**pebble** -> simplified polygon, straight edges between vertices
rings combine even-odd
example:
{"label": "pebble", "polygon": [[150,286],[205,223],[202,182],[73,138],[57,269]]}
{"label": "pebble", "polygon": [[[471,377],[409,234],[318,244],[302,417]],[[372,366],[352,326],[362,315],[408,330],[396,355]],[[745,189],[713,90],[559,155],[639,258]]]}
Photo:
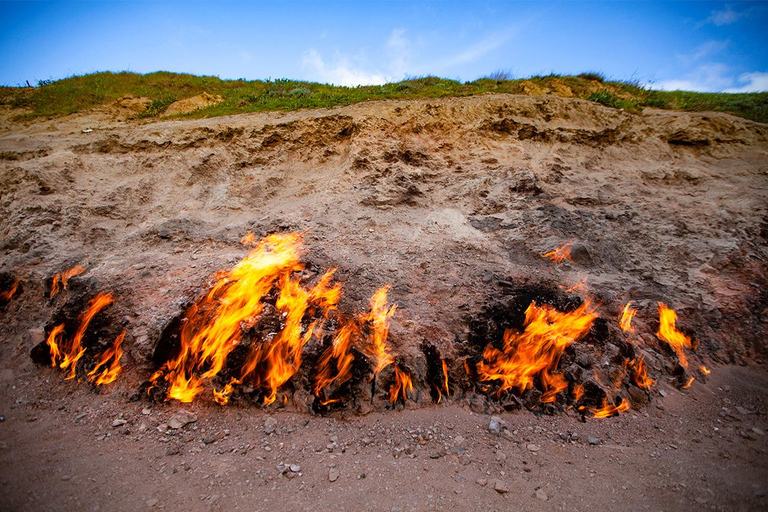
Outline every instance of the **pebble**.
{"label": "pebble", "polygon": [[758,435],[763,436],[765,435],[765,432],[759,428],[757,427],[752,427],[751,431]]}
{"label": "pebble", "polygon": [[145,502],[148,507],[153,507],[158,504],[159,500],[155,498],[151,498],[153,499],[149,499]]}
{"label": "pebble", "polygon": [[330,468],[328,476],[328,478],[330,482],[334,482],[339,478],[340,474],[339,470],[335,468]]}
{"label": "pebble", "polygon": [[116,419],[112,422],[112,426],[114,427],[118,427],[126,424],[128,422],[124,419]]}
{"label": "pebble", "polygon": [[273,433],[276,429],[278,423],[276,419],[272,417],[268,417],[265,421],[264,428],[265,433],[269,434]]}
{"label": "pebble", "polygon": [[478,478],[475,483],[481,486],[484,487],[488,484],[488,480],[484,478]]}
{"label": "pebble", "polygon": [[588,439],[588,443],[591,445],[596,445],[600,443],[599,438],[598,438],[594,436],[589,436]]}
{"label": "pebble", "polygon": [[500,480],[496,479],[494,482],[494,486],[493,487],[495,491],[501,494],[504,494],[509,492],[509,488],[505,483]]}
{"label": "pebble", "polygon": [[169,446],[166,450],[166,456],[170,456],[177,455],[181,452],[178,446]]}
{"label": "pebble", "polygon": [[539,488],[534,492],[535,497],[543,501],[547,501],[548,500],[548,496],[546,492],[543,489]]}
{"label": "pebble", "polygon": [[170,420],[168,424],[169,428],[174,429],[179,429],[190,423],[193,423],[197,421],[197,417],[194,413],[184,410],[179,410]]}
{"label": "pebble", "polygon": [[301,466],[297,464],[291,464],[289,467],[291,471],[295,473],[299,473],[301,470]]}
{"label": "pebble", "polygon": [[500,426],[501,418],[497,416],[492,416],[489,425],[488,429],[490,433],[497,436],[500,435],[501,425]]}
{"label": "pebble", "polygon": [[527,449],[532,452],[536,452],[540,450],[540,446],[531,443],[527,445]]}
{"label": "pebble", "polygon": [[150,415],[151,413],[151,409],[147,408],[143,408],[141,412],[142,412],[142,415]]}

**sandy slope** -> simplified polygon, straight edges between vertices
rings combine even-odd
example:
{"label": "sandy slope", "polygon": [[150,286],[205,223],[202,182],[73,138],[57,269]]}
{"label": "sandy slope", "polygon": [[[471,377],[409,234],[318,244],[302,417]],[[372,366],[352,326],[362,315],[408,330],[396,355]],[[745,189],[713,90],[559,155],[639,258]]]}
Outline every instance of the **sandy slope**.
{"label": "sandy slope", "polygon": [[[24,291],[8,304],[2,318],[0,413],[5,414],[2,483],[8,507],[23,509],[134,509],[148,499],[173,510],[179,489],[186,503],[195,508],[299,509],[317,503],[330,510],[332,495],[348,510],[473,509],[568,509],[686,510],[703,504],[724,510],[761,508],[766,473],[764,443],[765,419],[765,375],[767,317],[768,127],[727,115],[648,111],[638,116],[578,100],[543,97],[484,96],[438,100],[370,103],[338,109],[145,124],[115,119],[108,110],[20,126],[5,112],[0,128],[2,272],[21,278]],[[199,430],[170,435],[154,431],[179,407],[159,403],[147,419],[140,412],[145,405],[126,402],[153,368],[149,358],[164,326],[203,290],[212,272],[230,266],[246,253],[238,240],[250,229],[261,235],[277,230],[306,230],[307,260],[320,269],[338,264],[346,311],[362,310],[376,287],[392,282],[390,299],[399,305],[390,337],[396,350],[417,376],[423,374],[422,342],[431,343],[458,366],[473,321],[521,285],[571,286],[584,278],[615,338],[613,320],[628,298],[641,308],[636,323],[651,370],[670,394],[620,418],[582,424],[571,413],[540,418],[524,411],[502,415],[514,433],[509,441],[488,437],[486,413],[495,405],[458,395],[445,407],[432,407],[427,393],[418,393],[418,410],[388,411],[378,402],[372,415],[346,421],[283,413],[277,419],[295,432],[262,438],[264,411],[243,404],[221,411],[210,403],[196,404]],[[72,298],[101,289],[114,290],[118,301],[108,314],[115,329],[126,326],[126,372],[107,395],[87,394],[85,384],[59,383],[60,374],[33,364],[27,356],[54,312],[71,307]],[[656,302],[662,299],[680,312],[682,325],[702,343],[692,362],[715,367],[710,382],[696,382],[689,394],[673,391],[673,360],[654,339]],[[77,262],[89,268],[66,297],[46,301],[46,279]],[[415,450],[416,459],[392,457],[392,449],[419,427],[441,437]],[[568,240],[574,241],[574,262],[555,266],[538,256]],[[294,458],[310,469],[306,478],[277,477],[275,464]],[[486,470],[509,484],[505,496],[474,483]],[[351,447],[342,455],[316,453],[334,432]],[[470,445],[471,462],[450,450],[460,432]],[[343,478],[327,483],[327,466],[339,464]],[[231,434],[207,446],[200,440],[226,428]],[[598,363],[616,347],[608,342],[593,354]],[[250,445],[245,458],[216,453]],[[108,427],[121,411],[129,421],[127,428]],[[539,485],[552,497],[544,503],[530,496]],[[560,433],[581,432],[577,442],[562,441]],[[180,455],[165,455],[165,445],[180,444]],[[364,447],[365,429],[382,432]],[[591,431],[601,439],[597,447],[585,443]],[[535,456],[525,448],[531,443],[543,446]],[[280,441],[284,451],[261,452]],[[447,455],[430,459],[433,450],[447,450]],[[727,367],[729,363],[750,363],[747,369]],[[459,407],[471,403],[480,417]],[[173,472],[184,461],[193,469]]]}

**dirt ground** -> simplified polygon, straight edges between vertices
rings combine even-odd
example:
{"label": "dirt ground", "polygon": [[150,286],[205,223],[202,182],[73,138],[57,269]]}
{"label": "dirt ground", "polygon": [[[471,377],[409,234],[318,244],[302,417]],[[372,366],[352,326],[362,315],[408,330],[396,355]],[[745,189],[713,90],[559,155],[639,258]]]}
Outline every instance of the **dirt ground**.
{"label": "dirt ground", "polygon": [[[204,120],[135,121],[111,109],[24,124],[11,121],[14,111],[0,111],[0,276],[4,287],[17,278],[21,287],[0,312],[0,506],[3,510],[235,510],[595,510],[763,510],[768,500],[766,451],[768,295],[768,127],[725,114],[655,111],[633,114],[574,99],[490,95],[407,102],[372,102],[338,109],[245,115]],[[248,230],[258,234],[305,230],[306,262],[322,270],[338,264],[345,312],[363,311],[376,287],[392,283],[389,298],[397,307],[389,342],[416,379],[415,397],[393,409],[383,399],[321,415],[312,413],[295,383],[284,407],[262,407],[240,401],[221,408],[208,397],[191,404],[146,401],[137,391],[157,366],[151,357],[164,328],[210,285],[212,273],[231,266],[248,252],[239,241]],[[581,282],[578,294],[595,297],[608,334],[601,345],[574,345],[598,367],[609,365],[620,336],[615,320],[628,299],[637,306],[637,343],[658,383],[648,398],[633,394],[632,410],[610,419],[583,419],[570,409],[510,411],[464,387],[439,404],[432,404],[424,377],[423,343],[433,344],[458,372],[477,321],[489,321],[488,310],[524,286],[567,288]],[[30,351],[44,340],[54,316],[83,305],[82,298],[107,289],[117,298],[106,314],[113,330],[126,329],[124,372],[115,383],[98,390],[31,361]],[[681,329],[695,337],[699,349],[689,354],[694,385],[682,391],[676,357],[655,338],[660,300],[679,312]],[[51,276],[78,263],[87,269],[64,294],[48,299]],[[570,240],[574,259],[556,266],[539,255]],[[194,413],[195,421],[176,429],[168,426],[182,408]],[[501,435],[488,432],[492,414],[502,418]],[[701,364],[713,370],[707,377],[697,370]]]}

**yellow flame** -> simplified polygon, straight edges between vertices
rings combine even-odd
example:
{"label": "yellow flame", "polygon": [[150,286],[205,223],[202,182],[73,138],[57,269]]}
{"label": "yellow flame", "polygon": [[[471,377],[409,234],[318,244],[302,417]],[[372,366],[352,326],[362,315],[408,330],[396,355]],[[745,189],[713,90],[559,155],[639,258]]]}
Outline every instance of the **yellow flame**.
{"label": "yellow flame", "polygon": [[677,329],[675,324],[678,317],[677,313],[673,310],[669,308],[663,303],[659,302],[660,325],[656,335],[662,340],[669,344],[669,345],[677,355],[680,363],[685,369],[689,366],[684,352],[684,348],[692,349],[692,340]]}

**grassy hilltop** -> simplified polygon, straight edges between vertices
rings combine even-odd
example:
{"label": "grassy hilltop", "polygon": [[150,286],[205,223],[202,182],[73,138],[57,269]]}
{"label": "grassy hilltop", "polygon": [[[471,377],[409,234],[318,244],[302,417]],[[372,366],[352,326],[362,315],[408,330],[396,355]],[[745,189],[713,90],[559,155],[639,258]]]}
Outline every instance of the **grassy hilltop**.
{"label": "grassy hilltop", "polygon": [[127,72],[100,72],[53,81],[42,81],[35,87],[0,87],[0,104],[28,110],[18,118],[29,119],[44,116],[61,116],[111,103],[127,94],[151,99],[151,105],[138,116],[149,118],[162,115],[166,108],[175,101],[204,93],[222,96],[223,102],[182,116],[189,117],[210,117],[247,112],[342,106],[369,100],[436,98],[448,96],[467,96],[487,93],[532,94],[547,94],[591,100],[607,106],[637,112],[646,107],[691,111],[714,111],[727,112],[759,122],[768,122],[768,93],[704,93],[677,91],[655,91],[644,88],[635,83],[605,80],[600,73],[585,73],[575,76],[547,75],[515,80],[502,72],[469,83],[429,76],[409,79],[394,83],[372,86],[346,87],[284,79],[268,80],[223,80],[217,77],[161,72],[142,74]]}

